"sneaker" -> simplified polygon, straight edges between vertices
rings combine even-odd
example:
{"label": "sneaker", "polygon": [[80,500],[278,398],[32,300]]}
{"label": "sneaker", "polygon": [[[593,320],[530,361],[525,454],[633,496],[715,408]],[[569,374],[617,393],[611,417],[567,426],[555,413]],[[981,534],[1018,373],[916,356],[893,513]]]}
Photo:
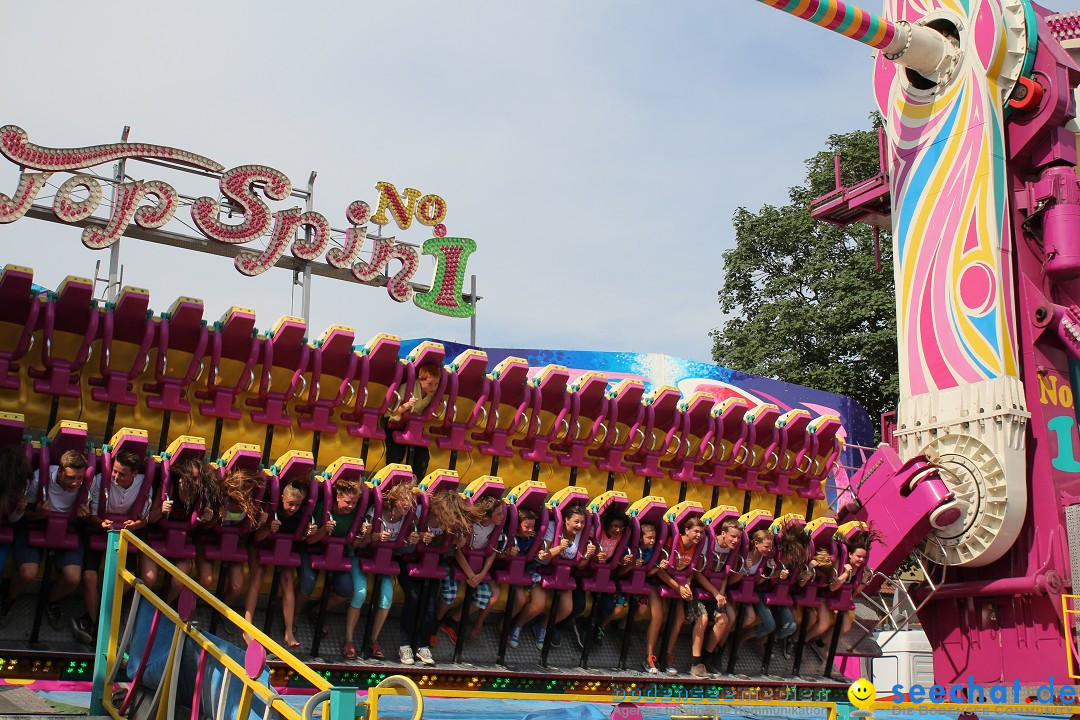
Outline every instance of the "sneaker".
{"label": "sneaker", "polygon": [[553,627],[551,633],[552,631],[551,648],[558,648],[562,646],[562,642],[561,631],[558,627]]}
{"label": "sneaker", "polygon": [[413,651],[411,646],[399,646],[399,657],[401,664],[408,665],[412,665],[415,663]]}
{"label": "sneaker", "polygon": [[515,625],[512,629],[510,634],[508,643],[511,648],[516,648],[519,646],[522,629],[521,627]]}
{"label": "sneaker", "polygon": [[657,665],[658,658],[654,655],[649,655],[646,660],[644,664],[645,671],[649,674],[658,674],[659,672]]}
{"label": "sneaker", "polygon": [[75,638],[80,642],[87,645],[93,645],[95,642],[95,629],[88,615],[84,614],[81,618],[71,620],[72,632]]}
{"label": "sneaker", "polygon": [[721,662],[717,652],[713,653],[708,655],[704,659],[704,666],[709,673],[716,674],[722,674],[720,667]]}
{"label": "sneaker", "polygon": [[667,657],[667,664],[665,670],[666,674],[674,676],[679,674],[679,673],[675,665],[674,658],[673,654],[669,653]]}
{"label": "sneaker", "polygon": [[45,611],[47,621],[52,629],[58,631],[62,629],[64,624],[63,622],[64,618],[63,610],[59,602],[48,602]]}
{"label": "sneaker", "polygon": [[420,660],[424,665],[433,666],[436,664],[429,648],[425,646],[418,649],[416,653],[416,658]]}
{"label": "sneaker", "polygon": [[458,642],[458,636],[455,628],[446,622],[440,624],[439,628],[439,632],[445,634],[453,645],[456,646]]}
{"label": "sneaker", "polygon": [[703,663],[698,663],[691,666],[690,670],[690,674],[695,677],[702,678],[707,678],[710,674]]}
{"label": "sneaker", "polygon": [[535,643],[538,649],[542,650],[543,648],[546,637],[546,628],[537,622],[533,627],[535,640]]}

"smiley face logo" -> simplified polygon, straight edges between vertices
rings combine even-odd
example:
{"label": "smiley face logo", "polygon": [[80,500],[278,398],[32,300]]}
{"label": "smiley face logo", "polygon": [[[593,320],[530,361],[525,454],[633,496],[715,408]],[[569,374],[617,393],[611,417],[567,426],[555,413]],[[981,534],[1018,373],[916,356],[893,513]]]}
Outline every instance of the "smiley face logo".
{"label": "smiley face logo", "polygon": [[876,696],[876,690],[872,683],[862,677],[851,684],[848,690],[848,697],[850,702],[855,706],[863,710],[870,710],[875,702]]}

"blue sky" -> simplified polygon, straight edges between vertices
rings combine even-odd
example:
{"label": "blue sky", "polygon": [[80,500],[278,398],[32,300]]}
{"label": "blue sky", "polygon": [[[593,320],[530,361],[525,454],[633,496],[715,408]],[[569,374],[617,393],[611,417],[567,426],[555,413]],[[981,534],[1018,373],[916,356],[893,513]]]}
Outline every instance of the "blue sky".
{"label": "blue sky", "polygon": [[[866,128],[871,107],[871,50],[749,0],[695,0],[645,3],[637,0],[282,3],[211,3],[192,0],[167,7],[135,2],[7,4],[0,60],[6,68],[0,123],[23,126],[34,143],[65,147],[114,142],[127,124],[133,140],[177,146],[232,166],[256,162],[283,170],[299,188],[316,169],[315,208],[344,228],[344,208],[355,198],[374,203],[380,179],[445,197],[450,234],[474,238],[480,247],[468,266],[479,283],[478,342],[487,346],[661,352],[697,360],[710,359],[709,330],[723,321],[715,296],[722,283],[722,252],[732,246],[734,209],[785,202],[787,186],[802,182],[805,158],[822,148],[828,134]],[[201,297],[212,321],[233,304],[256,308],[260,329],[301,308],[288,271],[274,269],[253,280],[240,275],[226,259],[123,240],[124,283],[151,289],[153,307],[160,313],[179,295]],[[312,292],[312,337],[332,323],[353,326],[360,341],[380,332],[468,341],[468,321],[433,316],[410,304],[396,305],[381,289],[317,279]],[[40,283],[53,288],[68,274],[88,276],[109,254],[83,249],[76,228],[26,219],[0,228],[4,262],[32,266]],[[188,179],[174,183],[183,194],[213,194],[214,186]],[[0,192],[13,192],[18,170],[0,162]],[[139,177],[172,180],[166,172],[142,164]],[[428,236],[415,228],[397,237],[417,244]],[[416,279],[427,282],[434,265],[425,257]],[[1080,0],[1069,0],[1054,9],[1078,10]],[[879,12],[880,3],[865,0],[862,7]]]}

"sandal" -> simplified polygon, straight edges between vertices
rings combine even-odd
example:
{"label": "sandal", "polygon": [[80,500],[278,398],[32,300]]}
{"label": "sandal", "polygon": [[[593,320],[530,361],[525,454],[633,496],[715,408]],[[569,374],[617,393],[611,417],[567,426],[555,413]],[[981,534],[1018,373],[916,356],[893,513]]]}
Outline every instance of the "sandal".
{"label": "sandal", "polygon": [[370,646],[370,656],[375,659],[381,660],[385,659],[385,655],[377,641],[373,641]]}
{"label": "sandal", "polygon": [[344,658],[348,660],[354,660],[358,657],[355,649],[354,642],[350,640],[346,640],[344,643],[342,653]]}

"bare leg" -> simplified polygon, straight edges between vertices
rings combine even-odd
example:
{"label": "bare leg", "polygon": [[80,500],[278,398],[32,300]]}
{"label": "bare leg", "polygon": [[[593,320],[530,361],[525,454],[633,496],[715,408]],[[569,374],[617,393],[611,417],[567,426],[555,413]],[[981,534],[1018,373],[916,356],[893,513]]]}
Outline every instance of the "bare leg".
{"label": "bare leg", "polygon": [[296,592],[296,574],[294,568],[282,568],[281,575],[282,611],[285,628],[284,635],[287,646],[297,644],[295,636],[295,618],[297,597]]}

